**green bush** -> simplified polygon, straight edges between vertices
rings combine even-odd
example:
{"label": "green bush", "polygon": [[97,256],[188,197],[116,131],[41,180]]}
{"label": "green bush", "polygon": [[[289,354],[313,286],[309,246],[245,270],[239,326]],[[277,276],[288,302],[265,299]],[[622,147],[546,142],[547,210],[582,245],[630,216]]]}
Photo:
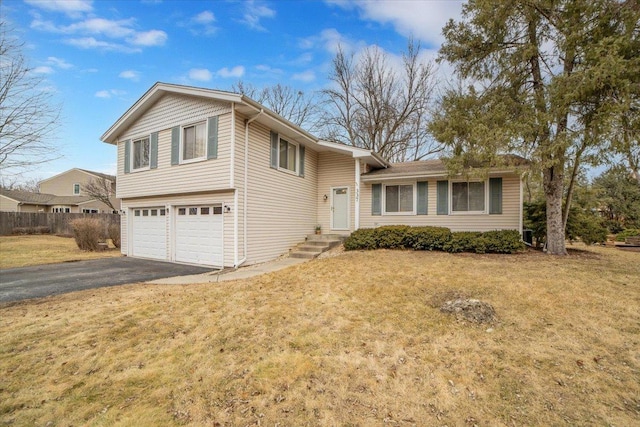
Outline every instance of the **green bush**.
{"label": "green bush", "polygon": [[631,237],[640,236],[640,229],[625,229],[625,230],[621,232],[616,235],[616,241],[624,242],[626,238]]}
{"label": "green bush", "polygon": [[484,241],[486,252],[497,253],[514,253],[525,250],[525,246],[522,241],[520,233],[516,230],[495,230],[482,233],[482,238]]}
{"label": "green bush", "polygon": [[96,251],[99,247],[98,243],[104,241],[105,237],[105,224],[100,220],[96,218],[79,218],[70,222],[72,228],[75,241],[79,249],[90,251]]}
{"label": "green bush", "polygon": [[443,250],[445,245],[451,238],[451,231],[446,227],[424,226],[422,227],[410,227],[407,231],[406,241],[407,247],[410,247],[416,250]]}
{"label": "green bush", "polygon": [[606,242],[608,232],[607,228],[603,226],[601,218],[600,218],[593,214],[588,213],[584,213],[577,218],[577,225],[575,233],[585,245],[590,245],[597,243],[602,243]]}
{"label": "green bush", "polygon": [[375,229],[375,238],[377,243],[377,247],[383,249],[394,249],[399,248],[403,249],[408,246],[405,240],[410,226],[398,225],[392,225],[390,226],[383,226]]}
{"label": "green bush", "polygon": [[362,228],[355,231],[345,240],[344,245],[345,250],[360,250],[364,249],[369,250],[377,249],[377,242],[375,237],[376,229],[368,228]]}
{"label": "green bush", "polygon": [[481,232],[451,232],[451,238],[443,247],[444,250],[451,253],[468,252],[484,253],[486,250],[486,246]]}

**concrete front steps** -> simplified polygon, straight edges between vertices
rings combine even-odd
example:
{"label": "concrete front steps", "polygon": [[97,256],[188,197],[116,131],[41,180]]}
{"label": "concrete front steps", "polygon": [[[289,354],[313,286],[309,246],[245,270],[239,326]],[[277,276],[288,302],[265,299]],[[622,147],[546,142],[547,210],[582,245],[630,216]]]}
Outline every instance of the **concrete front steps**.
{"label": "concrete front steps", "polygon": [[347,236],[335,234],[322,234],[318,235],[314,234],[309,234],[306,238],[304,242],[294,248],[290,253],[290,257],[297,258],[313,259],[322,253],[342,243],[347,237]]}

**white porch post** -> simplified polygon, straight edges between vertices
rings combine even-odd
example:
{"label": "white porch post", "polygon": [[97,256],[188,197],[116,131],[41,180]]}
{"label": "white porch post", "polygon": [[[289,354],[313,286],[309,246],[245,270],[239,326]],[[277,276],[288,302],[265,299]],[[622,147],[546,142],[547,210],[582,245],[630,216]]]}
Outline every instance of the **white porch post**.
{"label": "white porch post", "polygon": [[355,161],[355,211],[354,226],[355,230],[359,229],[360,205],[360,170],[361,166],[360,164],[360,160],[356,158]]}

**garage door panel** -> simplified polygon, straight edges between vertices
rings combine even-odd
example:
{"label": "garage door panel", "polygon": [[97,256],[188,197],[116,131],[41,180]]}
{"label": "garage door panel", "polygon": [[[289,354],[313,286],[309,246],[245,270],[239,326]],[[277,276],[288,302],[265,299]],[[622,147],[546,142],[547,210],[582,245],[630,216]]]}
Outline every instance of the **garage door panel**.
{"label": "garage door panel", "polygon": [[163,260],[167,260],[166,212],[165,208],[153,207],[147,208],[139,208],[133,209],[131,252],[133,256]]}
{"label": "garage door panel", "polygon": [[175,261],[223,267],[223,225],[222,204],[215,205],[179,207],[176,211],[175,244]]}

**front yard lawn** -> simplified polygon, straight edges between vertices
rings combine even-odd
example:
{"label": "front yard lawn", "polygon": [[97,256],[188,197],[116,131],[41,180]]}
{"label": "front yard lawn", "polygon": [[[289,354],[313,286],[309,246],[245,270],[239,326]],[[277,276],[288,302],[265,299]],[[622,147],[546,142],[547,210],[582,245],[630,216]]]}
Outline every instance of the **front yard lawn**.
{"label": "front yard lawn", "polygon": [[[640,411],[640,254],[605,248],[590,248],[562,259],[531,252],[517,255],[485,255],[398,251],[349,252],[243,281],[187,286],[133,285],[78,292],[41,300],[0,305],[0,425],[270,425],[292,426],[449,425],[638,425]],[[489,302],[496,309],[497,322],[490,325],[469,324],[439,310],[440,303],[456,294]]]}
{"label": "front yard lawn", "polygon": [[114,248],[99,252],[90,252],[79,250],[73,238],[55,236],[55,235],[22,235],[20,236],[0,236],[0,269],[4,269],[27,266],[45,264],[121,256],[120,250]]}

